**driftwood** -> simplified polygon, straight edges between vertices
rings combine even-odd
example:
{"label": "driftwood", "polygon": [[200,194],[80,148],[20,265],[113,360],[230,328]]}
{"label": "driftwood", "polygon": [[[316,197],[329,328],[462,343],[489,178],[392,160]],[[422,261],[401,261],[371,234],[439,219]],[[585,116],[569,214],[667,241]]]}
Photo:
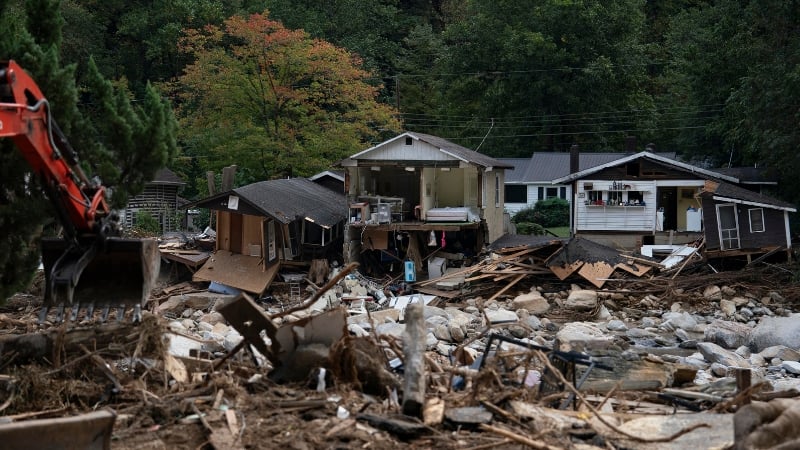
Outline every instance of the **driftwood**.
{"label": "driftwood", "polygon": [[84,354],[81,346],[91,349],[108,347],[111,343],[126,344],[137,342],[141,333],[140,325],[125,323],[109,323],[105,324],[64,330],[63,335],[61,327],[39,332],[16,335],[0,335],[0,360],[15,352],[17,364],[34,360],[53,359],[55,354]]}

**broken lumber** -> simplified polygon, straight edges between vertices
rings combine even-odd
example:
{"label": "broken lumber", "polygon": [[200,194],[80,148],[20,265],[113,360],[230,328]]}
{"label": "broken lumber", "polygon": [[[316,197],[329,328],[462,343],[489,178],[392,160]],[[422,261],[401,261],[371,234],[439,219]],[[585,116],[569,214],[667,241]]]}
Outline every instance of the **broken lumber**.
{"label": "broken lumber", "polygon": [[426,327],[423,312],[424,306],[418,302],[407,306],[405,314],[406,326],[403,338],[403,349],[405,358],[404,369],[404,384],[402,410],[405,415],[421,418],[425,402],[426,379],[425,374],[425,345]]}

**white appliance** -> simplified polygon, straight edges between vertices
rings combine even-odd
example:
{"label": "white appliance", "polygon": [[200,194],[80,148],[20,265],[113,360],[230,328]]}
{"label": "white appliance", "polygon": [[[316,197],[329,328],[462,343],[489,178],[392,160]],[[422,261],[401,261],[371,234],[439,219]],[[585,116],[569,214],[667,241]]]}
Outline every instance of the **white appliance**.
{"label": "white appliance", "polygon": [[391,223],[391,204],[385,203],[379,203],[377,206],[377,219],[378,223]]}
{"label": "white appliance", "polygon": [[692,232],[698,232],[702,230],[702,226],[701,219],[702,216],[701,209],[689,208],[686,212],[686,230]]}

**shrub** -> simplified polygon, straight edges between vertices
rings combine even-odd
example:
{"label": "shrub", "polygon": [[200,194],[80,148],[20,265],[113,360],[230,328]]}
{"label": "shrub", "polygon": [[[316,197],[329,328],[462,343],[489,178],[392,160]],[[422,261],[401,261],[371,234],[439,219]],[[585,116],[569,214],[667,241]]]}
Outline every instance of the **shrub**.
{"label": "shrub", "polygon": [[524,235],[545,235],[546,233],[545,228],[541,225],[536,223],[526,222],[516,223],[516,228],[517,234]]}
{"label": "shrub", "polygon": [[161,233],[161,227],[158,221],[148,212],[140,209],[136,214],[134,222],[133,229],[139,232],[149,234],[157,235]]}
{"label": "shrub", "polygon": [[512,221],[516,224],[527,222],[539,224],[545,228],[550,227],[569,226],[569,204],[566,200],[559,198],[549,198],[551,199],[541,200],[536,203],[533,208],[527,208],[519,211],[512,217]]}

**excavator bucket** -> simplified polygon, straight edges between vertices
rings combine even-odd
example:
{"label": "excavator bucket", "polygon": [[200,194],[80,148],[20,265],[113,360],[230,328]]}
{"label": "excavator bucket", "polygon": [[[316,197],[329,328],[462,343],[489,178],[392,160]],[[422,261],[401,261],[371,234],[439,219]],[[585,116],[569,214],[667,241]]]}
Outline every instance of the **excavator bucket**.
{"label": "excavator bucket", "polygon": [[85,309],[87,318],[92,319],[95,309],[101,311],[101,322],[106,320],[112,308],[116,310],[116,320],[121,320],[127,308],[133,308],[133,321],[141,320],[141,309],[147,301],[160,269],[160,257],[157,241],[153,239],[133,239],[113,237],[102,241],[94,240],[78,246],[72,245],[63,239],[42,239],[42,257],[46,284],[43,309],[40,314],[40,323],[47,319],[48,311],[56,310],[55,322],[77,319],[80,309]]}

